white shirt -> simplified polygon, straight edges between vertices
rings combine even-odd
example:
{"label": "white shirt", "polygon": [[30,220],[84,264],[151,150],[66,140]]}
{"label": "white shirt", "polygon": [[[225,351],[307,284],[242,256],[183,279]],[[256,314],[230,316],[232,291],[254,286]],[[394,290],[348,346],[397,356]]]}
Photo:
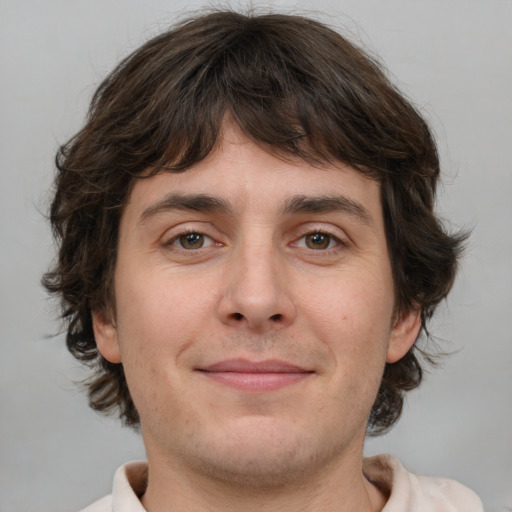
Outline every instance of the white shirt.
{"label": "white shirt", "polygon": [[[363,468],[365,476],[387,494],[389,498],[382,512],[484,512],[481,501],[475,493],[461,484],[453,480],[418,476],[409,473],[395,457],[388,455],[381,455],[364,459]],[[147,479],[147,464],[143,462],[133,462],[121,466],[115,473],[112,494],[101,499],[86,508],[81,512],[146,512],[139,499],[145,490]]]}

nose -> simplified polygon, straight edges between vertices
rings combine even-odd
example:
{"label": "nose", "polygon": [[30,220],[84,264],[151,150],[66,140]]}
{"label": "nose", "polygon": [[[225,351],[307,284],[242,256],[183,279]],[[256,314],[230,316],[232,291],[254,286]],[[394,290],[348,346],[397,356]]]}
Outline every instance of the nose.
{"label": "nose", "polygon": [[233,254],[228,263],[223,289],[224,292],[219,303],[219,316],[223,323],[232,326],[240,327],[244,326],[253,331],[264,332],[283,328],[293,323],[296,316],[296,307],[290,283],[287,279],[284,259],[273,248],[269,242],[268,244],[246,244]]}

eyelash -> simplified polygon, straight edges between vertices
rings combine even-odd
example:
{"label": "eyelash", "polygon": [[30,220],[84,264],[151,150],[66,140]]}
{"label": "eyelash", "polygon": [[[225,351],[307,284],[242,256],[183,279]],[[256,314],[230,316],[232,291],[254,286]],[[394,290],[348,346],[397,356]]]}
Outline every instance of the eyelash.
{"label": "eyelash", "polygon": [[[329,239],[329,242],[327,247],[323,249],[316,249],[309,247],[300,247],[301,249],[315,251],[313,252],[324,253],[339,250],[340,248],[347,247],[348,244],[343,241],[338,237],[327,231],[316,229],[308,232],[304,234],[291,244],[298,247],[299,242],[304,240],[304,244],[307,244],[306,240],[308,236],[320,235]],[[332,247],[330,247],[331,243],[336,244]]]}
{"label": "eyelash", "polygon": [[[325,230],[317,229],[303,234],[293,242],[290,245],[306,251],[310,251],[319,253],[330,253],[347,247],[348,243],[340,239],[340,238]],[[214,245],[221,246],[223,243],[217,242],[209,235],[199,230],[191,229],[175,234],[172,238],[165,242],[165,246],[184,253],[198,252],[202,249],[205,249]],[[202,245],[196,249],[183,247],[182,244],[178,245],[182,237],[186,237],[188,235],[197,235],[209,240],[208,245]],[[313,236],[315,235],[320,235],[329,239],[328,246],[325,248],[314,248],[306,246],[306,240],[308,236]],[[302,246],[298,245],[303,241],[304,245]],[[336,244],[331,247],[332,243]]]}
{"label": "eyelash", "polygon": [[194,230],[190,229],[179,233],[175,235],[163,245],[169,247],[173,247],[173,249],[185,252],[195,252],[203,248],[203,244],[202,246],[196,249],[188,249],[174,244],[179,243],[180,239],[189,235],[198,235],[204,238],[209,240],[211,242],[206,246],[208,247],[212,245],[222,245],[215,242],[215,240],[210,236],[198,230]]}

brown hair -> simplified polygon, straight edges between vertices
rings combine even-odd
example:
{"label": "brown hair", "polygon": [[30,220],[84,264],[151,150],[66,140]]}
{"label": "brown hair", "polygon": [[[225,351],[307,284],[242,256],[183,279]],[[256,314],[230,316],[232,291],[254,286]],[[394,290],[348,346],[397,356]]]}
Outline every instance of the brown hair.
{"label": "brown hair", "polygon": [[[50,218],[61,251],[53,268],[42,278],[47,290],[62,297],[62,316],[67,324],[67,345],[72,354],[95,369],[87,384],[91,407],[102,412],[117,408],[125,424],[138,426],[139,418],[128,391],[122,364],[112,364],[99,355],[93,335],[91,310],[115,312],[113,281],[120,215],[135,179],[159,172],[183,172],[207,156],[216,143],[223,119],[228,113],[245,134],[271,151],[297,156],[314,165],[342,161],[380,183],[385,225],[395,284],[395,309],[397,316],[416,308],[421,309],[423,330],[437,305],[451,288],[464,235],[448,235],[433,212],[439,165],[436,145],[424,120],[410,103],[390,84],[375,60],[327,26],[304,17],[278,14],[244,15],[233,12],[210,12],[187,20],[143,45],[119,64],[101,84],[92,99],[85,126],[59,150],[55,160],[58,171]],[[415,346],[401,361],[387,365],[369,420],[369,433],[378,434],[390,428],[401,414],[404,392],[418,386],[423,375]]]}

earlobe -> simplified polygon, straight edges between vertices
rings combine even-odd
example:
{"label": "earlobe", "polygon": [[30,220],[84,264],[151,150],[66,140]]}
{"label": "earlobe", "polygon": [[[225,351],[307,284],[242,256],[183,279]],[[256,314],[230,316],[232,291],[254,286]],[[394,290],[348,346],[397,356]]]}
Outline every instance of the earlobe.
{"label": "earlobe", "polygon": [[121,363],[121,357],[118,339],[117,328],[104,312],[95,311],[92,313],[93,327],[95,339],[99,351],[105,359],[112,363]]}
{"label": "earlobe", "polygon": [[410,310],[410,311],[401,316],[394,324],[387,353],[386,362],[389,363],[395,363],[405,356],[416,340],[419,334],[421,327],[421,310]]}

